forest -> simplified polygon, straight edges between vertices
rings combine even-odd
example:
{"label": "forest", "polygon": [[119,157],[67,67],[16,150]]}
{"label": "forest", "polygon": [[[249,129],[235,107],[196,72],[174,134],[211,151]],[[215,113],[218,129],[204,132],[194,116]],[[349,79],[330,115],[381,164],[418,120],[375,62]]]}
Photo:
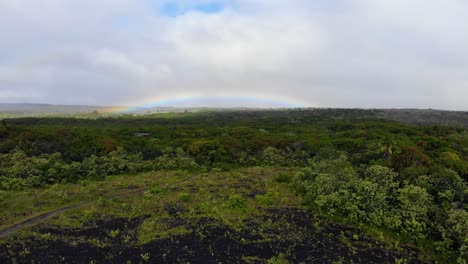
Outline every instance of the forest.
{"label": "forest", "polygon": [[[215,172],[226,173],[258,168],[280,170],[273,180],[278,191],[263,190],[256,194],[253,203],[272,206],[277,199],[279,204],[284,191],[290,193],[289,201],[299,199],[296,208],[304,208],[327,221],[351,227],[370,235],[381,241],[390,237],[397,248],[411,247],[420,252],[414,262],[468,263],[468,131],[465,126],[432,124],[421,121],[419,125],[391,120],[380,115],[378,111],[354,109],[298,109],[294,110],[244,110],[204,111],[197,113],[172,113],[135,116],[131,115],[107,116],[28,118],[8,118],[0,121],[0,207],[5,213],[0,216],[0,227],[15,222],[21,218],[9,218],[7,212],[16,210],[10,202],[14,194],[30,192],[71,185],[88,185],[94,182],[104,182],[112,176],[135,178],[146,173],[173,172],[206,175]],[[231,208],[244,207],[246,197],[235,193],[226,198]],[[268,263],[296,262],[294,251],[269,259]],[[183,201],[191,199],[195,194],[184,192],[178,197]],[[13,246],[18,242],[0,242],[0,249]],[[1,253],[0,260],[10,261],[11,254]],[[158,195],[165,192],[155,188],[147,195]],[[245,177],[238,180],[240,184],[250,178],[247,172]],[[145,260],[145,252],[140,257]]]}

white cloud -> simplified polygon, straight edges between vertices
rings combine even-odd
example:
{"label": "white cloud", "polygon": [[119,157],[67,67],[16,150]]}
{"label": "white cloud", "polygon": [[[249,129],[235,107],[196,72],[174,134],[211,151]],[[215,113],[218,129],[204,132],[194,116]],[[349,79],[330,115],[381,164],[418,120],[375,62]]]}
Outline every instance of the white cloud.
{"label": "white cloud", "polygon": [[[173,17],[164,16],[159,10],[165,3],[174,2],[185,7],[192,7],[214,1],[151,1],[111,0],[97,1],[47,0],[37,1],[15,0],[0,0],[0,36],[0,101],[42,101],[55,103],[86,103],[115,104],[143,101],[147,98],[166,97],[182,94],[193,94],[201,96],[225,95],[264,96],[272,98],[289,98],[308,106],[376,107],[411,107],[457,109],[468,110],[468,35],[468,2],[461,0],[375,0],[337,1],[227,0],[219,1],[225,6],[222,11],[214,14],[192,11]],[[32,88],[36,96],[29,96]]]}
{"label": "white cloud", "polygon": [[171,71],[167,64],[162,64],[158,65],[154,68],[151,68],[143,64],[132,61],[126,54],[106,49],[101,49],[87,57],[96,68],[101,68],[105,70],[114,71],[119,74],[124,75],[130,76],[137,80],[156,80],[168,77],[170,75]]}

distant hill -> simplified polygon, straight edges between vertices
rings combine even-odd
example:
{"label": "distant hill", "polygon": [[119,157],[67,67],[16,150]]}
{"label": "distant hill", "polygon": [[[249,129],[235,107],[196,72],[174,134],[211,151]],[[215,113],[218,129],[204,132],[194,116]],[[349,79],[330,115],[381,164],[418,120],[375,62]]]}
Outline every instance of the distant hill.
{"label": "distant hill", "polygon": [[[115,109],[125,109],[125,107],[107,106],[66,105],[36,104],[16,104],[0,103],[0,118],[19,117],[54,117],[59,116],[68,117],[75,116],[80,117],[103,116],[127,114],[142,115],[160,113],[177,113],[188,112],[211,111],[259,111],[264,109],[242,108],[221,108],[199,107],[186,108],[180,107],[154,107],[150,108],[140,107],[122,112],[115,111]],[[337,117],[342,117],[359,116],[363,118],[379,118],[391,120],[409,124],[420,125],[435,125],[450,126],[468,128],[468,112],[458,111],[451,111],[427,109],[347,109],[321,108],[307,108],[302,111],[311,111],[311,114],[317,114],[317,112],[331,114]],[[287,109],[277,109],[281,111]]]}
{"label": "distant hill", "polygon": [[100,109],[100,107],[94,106],[70,105],[61,105],[39,104],[16,104],[0,103],[0,114],[23,115],[27,116],[32,115],[48,115],[46,114],[55,115],[73,115],[86,113],[90,113]]}
{"label": "distant hill", "polygon": [[432,110],[434,109],[386,109],[384,110],[377,110],[377,115],[382,118],[387,119],[393,120],[404,123],[418,125],[434,125],[451,126],[468,128],[468,112],[458,111]]}
{"label": "distant hill", "polygon": [[[124,109],[127,107],[119,106],[98,106],[76,105],[62,105],[40,104],[18,104],[0,103],[0,117],[34,117],[57,116],[73,116],[107,114],[122,114],[114,109]],[[135,114],[148,114],[162,112],[183,112],[185,109],[170,107],[158,107],[152,108],[137,107],[122,113]]]}

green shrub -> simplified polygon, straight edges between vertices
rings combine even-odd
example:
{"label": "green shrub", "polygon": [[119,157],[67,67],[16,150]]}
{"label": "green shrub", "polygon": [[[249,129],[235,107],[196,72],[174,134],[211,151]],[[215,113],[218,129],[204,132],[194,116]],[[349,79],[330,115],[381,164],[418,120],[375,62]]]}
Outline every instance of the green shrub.
{"label": "green shrub", "polygon": [[106,207],[109,203],[108,199],[107,199],[104,197],[99,197],[97,201],[97,205],[101,207]]}
{"label": "green shrub", "polygon": [[140,255],[142,259],[145,263],[149,261],[150,260],[150,256],[149,253],[145,253],[143,254],[144,253],[140,254]]}
{"label": "green shrub", "polygon": [[187,203],[192,201],[192,197],[191,194],[187,193],[184,192],[184,193],[179,194],[179,198],[182,202]]}
{"label": "green shrub", "polygon": [[282,173],[275,177],[275,181],[278,183],[290,183],[292,180],[292,176],[288,174]]}
{"label": "green shrub", "polygon": [[116,230],[111,230],[109,233],[109,235],[110,237],[115,239],[115,238],[119,236],[120,232],[120,230],[118,229],[114,229]]}
{"label": "green shrub", "polygon": [[225,203],[225,207],[231,209],[245,209],[247,205],[246,204],[246,200],[239,194],[231,194]]}
{"label": "green shrub", "polygon": [[267,260],[267,263],[270,264],[288,264],[290,263],[287,259],[284,254],[280,254],[278,255],[273,257]]}
{"label": "green shrub", "polygon": [[262,204],[267,205],[272,205],[277,198],[279,197],[279,193],[275,191],[269,190],[268,192],[262,195],[259,195],[255,196],[256,201],[257,201]]}
{"label": "green shrub", "polygon": [[158,195],[163,193],[164,191],[164,189],[158,185],[155,185],[151,186],[149,190],[147,192],[152,195]]}

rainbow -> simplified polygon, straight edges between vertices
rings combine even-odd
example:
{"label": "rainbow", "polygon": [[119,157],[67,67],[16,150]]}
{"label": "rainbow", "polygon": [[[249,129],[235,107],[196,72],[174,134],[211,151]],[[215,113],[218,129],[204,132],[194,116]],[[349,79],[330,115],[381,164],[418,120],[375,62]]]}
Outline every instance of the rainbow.
{"label": "rainbow", "polygon": [[256,108],[254,107],[265,108],[300,108],[306,105],[302,102],[289,98],[282,97],[248,96],[218,96],[185,95],[181,96],[175,96],[157,97],[150,100],[146,100],[143,102],[126,104],[126,106],[114,106],[104,107],[102,111],[106,113],[113,113],[117,114],[128,113],[144,109],[148,109],[158,107],[202,107],[206,106],[213,107],[249,107]]}

